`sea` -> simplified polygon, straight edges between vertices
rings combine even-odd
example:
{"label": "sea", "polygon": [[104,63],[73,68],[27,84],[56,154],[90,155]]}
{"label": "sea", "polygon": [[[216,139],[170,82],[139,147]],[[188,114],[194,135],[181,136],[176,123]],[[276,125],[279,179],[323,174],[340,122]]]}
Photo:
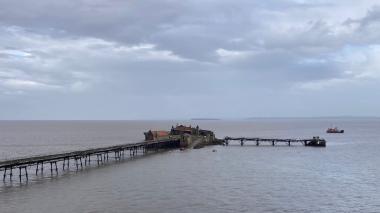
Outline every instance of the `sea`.
{"label": "sea", "polygon": [[[287,146],[255,145],[248,142],[242,146],[237,142],[231,142],[229,146],[210,146],[200,149],[172,150],[119,161],[110,161],[106,164],[98,166],[95,162],[79,171],[72,165],[70,170],[62,171],[61,166],[58,175],[50,173],[50,169],[47,164],[44,174],[35,175],[31,167],[28,181],[18,179],[18,171],[14,171],[14,177],[0,182],[0,213],[42,213],[47,212],[70,213],[136,212],[147,213],[179,213],[291,212],[380,212],[380,118],[254,118],[241,120],[198,120],[176,121],[0,121],[0,161],[24,157],[58,153],[119,144],[138,142],[144,139],[143,132],[149,130],[169,130],[172,125],[181,124],[196,126],[214,131],[217,137],[233,136],[277,138],[310,138],[318,136],[328,140],[325,148],[297,145]],[[326,128],[336,126],[345,130],[345,134],[326,134]]]}

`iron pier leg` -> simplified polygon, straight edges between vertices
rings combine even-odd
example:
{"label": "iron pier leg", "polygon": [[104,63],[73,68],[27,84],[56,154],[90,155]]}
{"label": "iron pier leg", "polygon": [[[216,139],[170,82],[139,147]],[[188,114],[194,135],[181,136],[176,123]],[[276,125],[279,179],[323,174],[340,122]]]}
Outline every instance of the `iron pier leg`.
{"label": "iron pier leg", "polygon": [[53,162],[50,162],[51,174],[53,173],[53,165],[52,167]]}
{"label": "iron pier leg", "polygon": [[273,139],[272,144],[272,146],[275,146],[275,143]]}
{"label": "iron pier leg", "polygon": [[244,144],[244,140],[241,140],[241,146],[245,145]]}
{"label": "iron pier leg", "polygon": [[24,167],[25,171],[26,178],[28,181],[28,176],[27,167],[26,166]]}
{"label": "iron pier leg", "polygon": [[57,162],[55,162],[55,168],[57,175],[58,173],[58,171]]}
{"label": "iron pier leg", "polygon": [[9,177],[10,175],[10,181],[12,179],[13,173],[13,167],[10,167],[10,172]]}
{"label": "iron pier leg", "polygon": [[63,165],[63,170],[65,170],[66,164],[66,159],[67,161],[67,167],[69,170],[69,158],[64,158],[63,164],[62,167]]}
{"label": "iron pier leg", "polygon": [[37,162],[36,169],[36,176],[38,174],[39,166],[39,162]]}
{"label": "iron pier leg", "polygon": [[3,181],[4,181],[6,176],[7,170],[7,168],[5,166],[3,177]]}
{"label": "iron pier leg", "polygon": [[21,183],[21,178],[22,174],[21,167],[19,167],[19,179]]}
{"label": "iron pier leg", "polygon": [[290,146],[290,141],[288,141],[288,146]]}
{"label": "iron pier leg", "polygon": [[97,154],[97,163],[99,166],[100,162],[103,164],[103,154],[99,153],[101,154]]}

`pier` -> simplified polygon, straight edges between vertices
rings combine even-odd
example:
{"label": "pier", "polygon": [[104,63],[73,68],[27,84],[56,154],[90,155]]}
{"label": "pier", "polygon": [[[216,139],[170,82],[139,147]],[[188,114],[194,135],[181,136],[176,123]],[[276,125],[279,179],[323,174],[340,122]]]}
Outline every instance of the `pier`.
{"label": "pier", "polygon": [[28,168],[34,168],[36,176],[37,175],[44,172],[44,169],[47,164],[51,174],[58,174],[58,165],[60,165],[63,171],[70,168],[70,162],[73,162],[76,170],[81,169],[86,166],[90,166],[92,161],[95,161],[97,165],[105,164],[110,158],[117,160],[122,160],[128,153],[131,158],[138,155],[143,155],[151,151],[155,152],[161,150],[166,149],[179,148],[181,139],[179,136],[170,136],[169,138],[160,140],[153,140],[135,143],[131,143],[111,146],[107,147],[91,149],[55,154],[21,158],[4,161],[0,161],[0,171],[3,171],[3,180],[6,180],[8,175],[11,181],[14,175],[13,172],[18,170],[18,175],[20,182],[24,179],[28,180],[29,177]]}
{"label": "pier", "polygon": [[98,148],[76,151],[54,154],[21,158],[10,160],[0,161],[0,171],[3,171],[3,180],[5,181],[8,176],[11,181],[15,170],[18,175],[20,182],[24,179],[28,181],[30,172],[36,173],[34,175],[43,174],[44,169],[50,169],[50,175],[57,175],[60,167],[63,170],[70,170],[70,165],[74,167],[77,171],[87,166],[90,166],[92,161],[96,165],[103,165],[111,159],[118,162],[126,157],[132,158],[138,155],[144,155],[149,152],[177,148],[200,148],[209,145],[224,145],[228,146],[231,141],[239,141],[241,146],[247,143],[253,143],[257,146],[264,144],[273,146],[280,144],[290,146],[293,144],[301,144],[305,146],[326,147],[326,142],[323,138],[315,137],[308,139],[289,139],[267,138],[245,137],[226,137],[221,140],[216,138],[214,132],[207,130],[203,130],[198,127],[185,126],[181,125],[177,125],[176,127],[172,127],[170,131],[149,131],[144,133],[145,137],[145,141],[141,142],[124,144]]}
{"label": "pier", "polygon": [[239,141],[241,146],[248,142],[253,143],[257,146],[264,144],[269,145],[276,146],[274,145],[281,144],[289,146],[293,144],[301,144],[305,146],[324,147],[326,146],[326,141],[323,139],[318,137],[314,137],[310,139],[289,139],[269,138],[265,138],[245,137],[225,137],[224,140],[224,145],[228,146],[230,141]]}

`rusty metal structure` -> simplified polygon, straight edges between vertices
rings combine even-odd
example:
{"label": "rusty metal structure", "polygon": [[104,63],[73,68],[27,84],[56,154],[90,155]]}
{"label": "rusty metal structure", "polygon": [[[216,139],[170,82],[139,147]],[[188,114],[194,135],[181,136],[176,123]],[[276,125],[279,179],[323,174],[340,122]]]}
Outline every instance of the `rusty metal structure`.
{"label": "rusty metal structure", "polygon": [[229,141],[240,141],[240,145],[242,146],[247,142],[254,142],[257,147],[261,144],[265,143],[274,146],[278,144],[284,144],[290,146],[292,145],[290,144],[301,144],[305,146],[322,147],[326,147],[326,140],[321,138],[317,136],[310,139],[289,139],[269,138],[260,138],[240,137],[225,137],[224,141],[224,145],[228,146],[229,145]]}
{"label": "rusty metal structure", "polygon": [[0,171],[3,171],[3,181],[8,177],[12,180],[14,170],[19,171],[18,175],[21,182],[24,176],[27,181],[29,177],[28,170],[35,169],[35,174],[43,173],[45,166],[50,164],[50,174],[58,174],[58,165],[62,165],[62,170],[70,169],[70,162],[74,162],[76,170],[78,170],[90,165],[94,160],[98,166],[104,164],[111,158],[117,161],[123,160],[128,157],[127,153],[129,152],[129,158],[132,158],[138,155],[143,155],[149,152],[154,152],[165,149],[179,148],[180,144],[180,137],[174,137],[174,136],[164,140],[154,140],[142,142],[124,144],[100,148],[90,149],[78,151],[55,154],[21,158],[4,161],[0,161]]}
{"label": "rusty metal structure", "polygon": [[214,132],[207,130],[203,130],[196,126],[195,128],[190,126],[177,125],[176,127],[172,127],[170,131],[151,131],[145,132],[145,142],[130,143],[105,147],[69,152],[47,155],[36,156],[3,161],[0,161],[0,171],[3,171],[3,181],[8,177],[11,181],[13,177],[13,172],[18,170],[18,175],[20,182],[24,179],[28,181],[30,172],[35,170],[35,174],[43,173],[46,165],[50,165],[50,175],[57,175],[60,167],[64,170],[70,170],[70,165],[74,165],[74,169],[79,170],[91,165],[95,161],[98,166],[105,164],[111,159],[118,161],[129,158],[130,159],[139,155],[144,155],[150,152],[156,152],[160,150],[166,150],[176,148],[192,147],[190,145],[194,145],[194,148],[199,147],[203,147],[207,145],[229,145],[230,141],[239,141],[241,146],[249,142],[253,142],[257,146],[265,143],[273,146],[280,144],[291,146],[291,144],[303,144],[304,146],[325,147],[327,142],[323,139],[315,136],[311,139],[289,139],[267,138],[235,137],[225,137],[224,140],[216,139]]}

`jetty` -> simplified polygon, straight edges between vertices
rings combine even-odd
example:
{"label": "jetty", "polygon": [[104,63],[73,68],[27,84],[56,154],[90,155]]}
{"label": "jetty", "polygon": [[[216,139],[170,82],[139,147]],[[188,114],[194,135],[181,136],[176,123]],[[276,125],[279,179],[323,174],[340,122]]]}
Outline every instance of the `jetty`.
{"label": "jetty", "polygon": [[213,131],[200,129],[198,126],[194,127],[181,125],[177,125],[172,127],[170,131],[161,130],[157,131],[150,130],[144,133],[146,139],[142,142],[130,143],[97,148],[61,153],[28,157],[9,160],[4,161],[0,161],[0,171],[3,171],[3,180],[5,181],[8,176],[12,181],[13,172],[18,170],[18,175],[20,182],[24,179],[28,180],[30,173],[35,171],[35,175],[43,174],[45,167],[50,167],[50,175],[57,175],[60,167],[63,170],[70,170],[70,162],[77,171],[87,166],[91,166],[91,162],[96,161],[92,165],[102,165],[107,163],[111,159],[115,159],[112,161],[120,161],[127,158],[132,158],[144,155],[150,152],[157,152],[162,150],[166,150],[178,148],[192,148],[197,149],[209,145],[223,145],[228,146],[231,141],[239,141],[241,146],[247,143],[251,142],[258,146],[264,144],[275,146],[277,144],[284,144],[290,146],[293,144],[301,144],[305,146],[326,147],[326,142],[323,138],[315,137],[308,139],[290,139],[268,138],[244,137],[226,137],[223,139],[217,139]]}
{"label": "jetty", "polygon": [[286,145],[291,146],[291,144],[301,144],[305,146],[321,147],[325,147],[326,145],[326,140],[318,137],[314,137],[310,139],[288,139],[270,138],[266,138],[246,137],[228,137],[228,136],[224,138],[224,145],[228,146],[230,141],[239,141],[241,146],[248,142],[253,142],[257,147],[261,144],[265,144],[274,146],[278,144],[282,144]]}
{"label": "jetty", "polygon": [[35,169],[35,174],[43,173],[44,169],[44,165],[50,165],[50,173],[58,174],[58,165],[62,166],[62,170],[69,169],[70,167],[70,161],[74,163],[76,170],[82,169],[85,166],[90,166],[92,161],[96,161],[96,165],[104,164],[111,158],[118,160],[124,159],[129,151],[129,157],[133,157],[136,155],[142,155],[152,151],[158,151],[164,149],[180,148],[181,136],[171,136],[167,138],[156,140],[150,140],[142,142],[124,144],[105,147],[56,154],[44,155],[15,159],[4,161],[0,161],[0,171],[3,171],[3,180],[5,180],[7,176],[12,180],[14,170],[19,170],[18,174],[20,182],[24,176],[28,181],[28,171],[31,167]]}

